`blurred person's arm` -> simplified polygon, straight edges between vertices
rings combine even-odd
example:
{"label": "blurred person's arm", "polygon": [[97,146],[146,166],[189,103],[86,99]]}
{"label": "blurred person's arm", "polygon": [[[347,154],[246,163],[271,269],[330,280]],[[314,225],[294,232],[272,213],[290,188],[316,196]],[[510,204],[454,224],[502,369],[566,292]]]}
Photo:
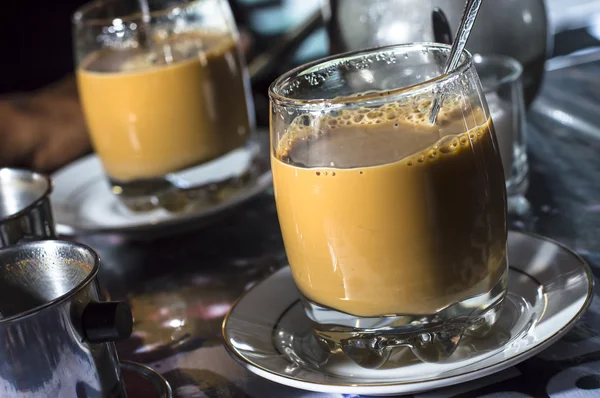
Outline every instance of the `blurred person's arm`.
{"label": "blurred person's arm", "polygon": [[[52,172],[91,151],[91,147],[77,92],[75,77],[72,73],[60,81],[36,91],[13,94],[10,92],[19,84],[5,84],[2,91],[10,93],[5,97],[0,97],[0,167],[22,167],[44,172]],[[52,53],[58,55],[48,58],[52,60],[65,60],[66,48],[70,51],[69,25],[68,18],[77,5],[83,4],[86,0],[69,0],[69,4],[56,11],[55,19],[39,14],[32,15],[53,28],[39,28],[45,31],[54,31],[56,26],[68,28],[58,36],[52,34]],[[27,59],[21,59],[22,70],[21,83],[32,82],[40,68],[38,63],[42,55],[37,55]],[[248,56],[252,43],[252,37],[241,27],[241,43],[243,52]],[[49,46],[39,42],[36,51],[28,55],[38,54],[41,50],[48,51]],[[31,43],[36,43],[33,37],[39,37],[37,33],[32,35]],[[64,23],[53,22],[62,18]],[[56,69],[66,69],[62,65]],[[21,13],[28,14],[24,8]],[[4,73],[10,75],[14,71]]]}
{"label": "blurred person's arm", "polygon": [[77,93],[75,77],[71,75],[54,84],[38,91],[19,95],[12,95],[0,100],[0,166],[19,167],[28,168],[44,172],[51,172],[90,151],[90,143]]}

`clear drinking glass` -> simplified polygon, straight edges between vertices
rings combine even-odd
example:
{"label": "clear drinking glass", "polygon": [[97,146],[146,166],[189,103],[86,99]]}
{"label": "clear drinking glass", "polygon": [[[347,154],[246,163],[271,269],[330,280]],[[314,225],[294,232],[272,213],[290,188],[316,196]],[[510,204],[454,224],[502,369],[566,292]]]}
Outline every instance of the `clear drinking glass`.
{"label": "clear drinking glass", "polygon": [[522,77],[523,69],[518,60],[502,55],[474,55],[473,60],[482,84],[483,89],[494,126],[505,173],[509,212],[520,213],[529,207],[524,198],[528,185],[528,165],[525,136],[526,131],[525,104]]}
{"label": "clear drinking glass", "polygon": [[96,0],[80,8],[73,16],[78,88],[93,146],[101,160],[114,193],[132,210],[146,210],[161,207],[171,210],[185,210],[193,199],[222,185],[229,185],[247,179],[256,150],[254,135],[254,116],[249,88],[249,80],[239,44],[238,33],[227,0]]}
{"label": "clear drinking glass", "polygon": [[[271,86],[271,158],[276,204],[287,256],[308,317],[313,321],[313,332],[323,347],[331,351],[343,351],[356,361],[374,367],[384,364],[394,347],[409,347],[420,360],[435,362],[449,357],[464,335],[484,336],[497,319],[507,288],[506,236],[506,194],[503,171],[493,127],[471,55],[465,52],[457,69],[445,75],[443,71],[451,47],[425,43],[394,46],[339,55],[298,67],[277,79]],[[434,126],[427,120],[435,97],[443,102]]]}

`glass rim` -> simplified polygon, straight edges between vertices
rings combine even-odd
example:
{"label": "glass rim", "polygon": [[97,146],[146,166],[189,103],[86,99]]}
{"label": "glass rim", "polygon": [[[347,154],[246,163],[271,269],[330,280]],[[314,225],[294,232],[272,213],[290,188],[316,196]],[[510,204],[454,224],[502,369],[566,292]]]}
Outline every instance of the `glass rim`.
{"label": "glass rim", "polygon": [[495,65],[499,65],[506,68],[510,72],[496,81],[492,85],[483,87],[484,94],[495,91],[500,87],[505,85],[514,83],[522,77],[523,73],[523,65],[516,59],[507,55],[497,54],[476,54],[472,56],[476,70],[478,64],[483,65],[487,62]]}
{"label": "glass rim", "polygon": [[379,93],[364,95],[360,97],[349,95],[332,98],[300,99],[287,96],[276,91],[277,88],[287,82],[299,77],[302,73],[319,66],[324,66],[337,60],[354,58],[389,51],[397,52],[403,48],[430,49],[443,49],[450,52],[451,45],[431,42],[412,42],[414,43],[399,44],[362,49],[328,56],[299,66],[278,77],[268,88],[270,100],[278,105],[294,105],[322,107],[329,105],[358,103],[400,95],[431,85],[445,82],[464,72],[472,66],[473,57],[469,51],[465,49],[460,56],[465,58],[452,70],[427,80],[407,86],[386,90],[383,96]]}
{"label": "glass rim", "polygon": [[[74,25],[87,25],[100,26],[111,25],[115,19],[119,19],[123,22],[130,22],[140,20],[143,16],[141,10],[116,17],[87,18],[86,15],[95,10],[112,3],[116,3],[123,0],[94,0],[77,8],[73,14],[71,20]],[[175,9],[180,8],[185,8],[203,0],[191,0],[193,1],[180,0],[179,2],[161,9],[149,12],[151,18],[167,15]]]}

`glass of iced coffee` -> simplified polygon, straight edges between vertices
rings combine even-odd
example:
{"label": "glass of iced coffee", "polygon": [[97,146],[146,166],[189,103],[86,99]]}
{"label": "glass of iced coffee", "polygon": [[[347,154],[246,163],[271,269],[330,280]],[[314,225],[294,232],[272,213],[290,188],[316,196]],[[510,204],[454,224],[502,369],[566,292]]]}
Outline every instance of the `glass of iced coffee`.
{"label": "glass of iced coffee", "polygon": [[[377,366],[384,364],[394,347],[409,347],[420,360],[435,362],[448,358],[464,336],[483,337],[497,320],[507,289],[506,225],[506,196],[503,171],[493,126],[471,55],[465,51],[457,68],[449,74],[443,72],[450,50],[449,46],[425,43],[386,47],[335,56],[297,68],[280,77],[271,85],[271,158],[276,204],[287,256],[308,317],[313,321],[313,330],[322,347]],[[442,107],[432,125],[430,115],[433,102],[438,100]]]}
{"label": "glass of iced coffee", "polygon": [[249,89],[249,79],[239,46],[238,34],[227,0],[95,0],[79,9],[73,17],[78,87],[85,116],[94,149],[101,160],[114,193],[132,210],[147,210],[182,199],[176,193],[193,187],[194,173],[209,164],[219,161],[217,174],[206,187],[233,180],[245,174],[235,160],[250,156],[256,148],[253,144],[254,116]]}

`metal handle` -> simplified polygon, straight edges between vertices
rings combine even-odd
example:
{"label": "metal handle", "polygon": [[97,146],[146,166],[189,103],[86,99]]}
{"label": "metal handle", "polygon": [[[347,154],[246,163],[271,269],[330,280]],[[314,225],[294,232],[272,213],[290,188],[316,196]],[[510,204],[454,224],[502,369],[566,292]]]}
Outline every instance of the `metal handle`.
{"label": "metal handle", "polygon": [[82,328],[85,340],[94,343],[99,343],[112,342],[126,339],[131,335],[133,323],[133,318],[130,306],[123,302],[90,302],[83,311],[82,318]]}

